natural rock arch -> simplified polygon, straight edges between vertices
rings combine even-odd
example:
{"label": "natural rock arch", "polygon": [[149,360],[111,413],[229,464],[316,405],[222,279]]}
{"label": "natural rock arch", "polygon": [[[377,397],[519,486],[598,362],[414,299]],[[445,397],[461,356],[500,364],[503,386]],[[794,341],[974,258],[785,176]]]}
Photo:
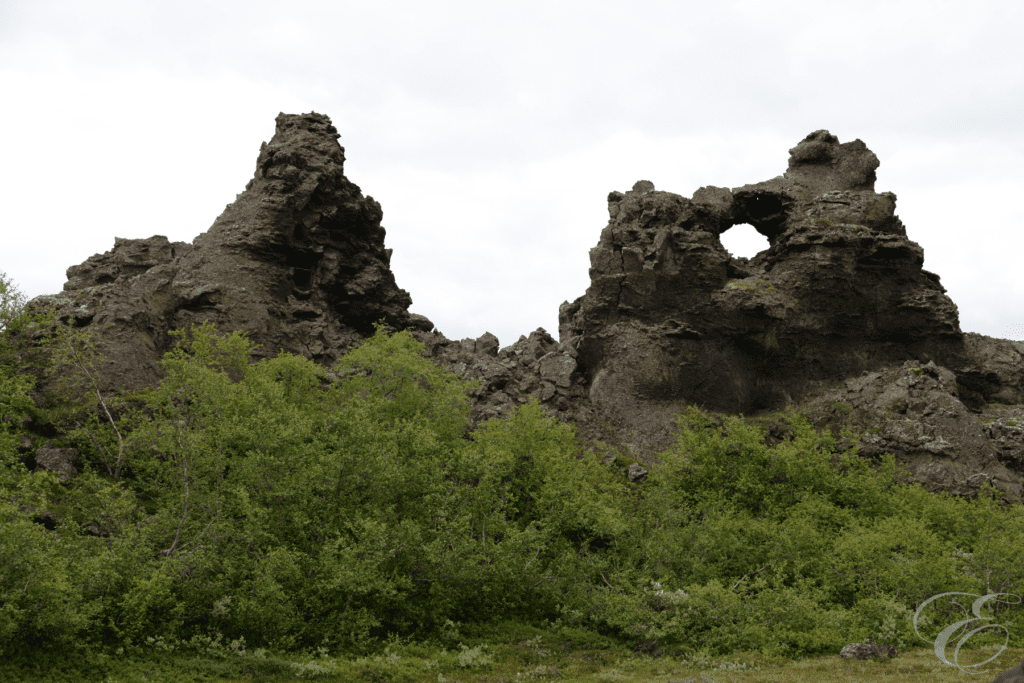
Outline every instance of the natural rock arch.
{"label": "natural rock arch", "polygon": [[[652,433],[650,416],[661,406],[667,416],[689,403],[732,414],[783,409],[828,385],[863,372],[912,360],[956,367],[966,353],[957,310],[934,274],[923,269],[923,249],[909,239],[895,211],[895,194],[873,192],[878,158],[859,140],[843,144],[823,129],[808,136],[792,149],[787,172],[770,180],[737,188],[701,187],[689,198],[656,189],[651,181],[638,181],[630,191],[609,193],[609,221],[591,255],[591,284],[584,296],[560,308],[560,342],[575,359],[590,400],[634,429],[639,440]],[[750,259],[731,256],[719,239],[728,231],[749,223],[770,245]]]}

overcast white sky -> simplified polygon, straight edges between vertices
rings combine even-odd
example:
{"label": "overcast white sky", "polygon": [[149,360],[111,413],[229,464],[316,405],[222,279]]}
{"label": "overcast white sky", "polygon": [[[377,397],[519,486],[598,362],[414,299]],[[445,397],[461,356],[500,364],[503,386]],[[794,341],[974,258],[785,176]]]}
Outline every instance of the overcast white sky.
{"label": "overcast white sky", "polygon": [[[1013,1],[701,2],[586,1],[330,2],[139,2],[2,0],[0,9],[0,127],[5,132],[0,173],[0,267],[28,297],[62,291],[66,268],[113,247],[114,237],[192,240],[207,229],[253,175],[260,144],[273,136],[277,113],[320,112],[333,118],[346,153],[345,175],[382,204],[395,279],[413,298],[412,312],[425,314],[452,340],[493,332],[504,347],[541,325],[557,338],[557,306],[585,293],[590,252],[607,222],[607,193],[628,190],[640,178],[688,198],[702,185],[734,187],[769,179],[786,171],[788,151],[810,132],[824,127],[845,143],[860,137],[881,160],[875,191],[897,193],[897,212],[959,309],[962,330],[1024,340],[1024,201],[1024,3]],[[768,244],[747,225],[722,236],[735,255],[752,256]]]}

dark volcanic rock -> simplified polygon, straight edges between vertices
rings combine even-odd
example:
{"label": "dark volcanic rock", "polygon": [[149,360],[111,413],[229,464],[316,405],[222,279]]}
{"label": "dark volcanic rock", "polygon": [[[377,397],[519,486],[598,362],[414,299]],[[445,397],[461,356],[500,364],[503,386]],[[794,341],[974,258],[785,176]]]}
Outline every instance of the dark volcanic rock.
{"label": "dark volcanic rock", "polygon": [[188,329],[209,319],[224,331],[244,330],[257,345],[257,357],[274,357],[282,349],[324,362],[332,361],[352,344],[372,334],[374,322],[383,318],[391,329],[432,330],[433,324],[422,316],[408,313],[411,297],[397,286],[389,267],[390,250],[385,248],[381,206],[343,175],[344,149],[337,143],[338,133],[328,117],[319,114],[289,115],[280,114],[272,141],[261,146],[254,177],[208,230],[188,245],[157,236],[142,240],[116,239],[114,249],[69,269],[63,294],[36,298],[30,305],[56,305],[64,319],[73,318],[76,325],[112,326],[104,334],[108,364],[104,369],[105,389],[135,389],[155,384],[163,373],[156,362],[175,344],[167,330]]}
{"label": "dark volcanic rock", "polygon": [[[826,131],[816,131],[790,151],[789,169],[784,176],[733,190],[704,186],[691,199],[656,190],[650,181],[639,181],[631,192],[608,195],[610,220],[591,256],[591,285],[584,296],[560,307],[560,339],[576,359],[590,398],[654,448],[665,446],[669,436],[664,428],[650,434],[651,411],[669,416],[688,403],[733,414],[782,409],[826,387],[867,370],[918,359],[953,367],[966,358],[957,309],[933,273],[923,270],[923,249],[909,239],[895,211],[893,193],[876,194],[873,188],[878,160],[861,141],[841,144]],[[733,258],[721,245],[720,234],[740,223],[748,223],[769,239],[770,248],[751,259]]]}
{"label": "dark volcanic rock", "polygon": [[[944,360],[962,348],[956,305],[945,296],[938,277],[922,269],[924,251],[909,239],[895,212],[895,195],[873,193],[875,157],[860,141],[841,145],[825,131],[817,131],[792,150],[787,175],[737,189],[701,188],[692,199],[654,190],[651,183],[641,180],[631,192],[609,194],[610,222],[591,254],[591,286],[583,297],[563,308],[565,341],[575,347],[593,399],[613,401],[624,393],[703,404],[710,409],[737,413],[782,406],[807,394],[814,382],[836,380],[885,363],[915,357]],[[769,240],[770,248],[751,260],[731,258],[718,236],[739,223],[749,223]]]}
{"label": "dark volcanic rock", "polygon": [[573,402],[579,402],[584,396],[581,378],[574,375],[575,360],[559,350],[559,344],[541,327],[527,337],[523,336],[511,346],[498,350],[498,339],[488,332],[476,340],[451,341],[439,333],[414,333],[415,337],[425,345],[425,354],[438,364],[468,379],[481,380],[481,387],[470,394],[473,401],[471,420],[475,426],[490,418],[507,416],[514,407],[527,402],[532,395],[549,408],[549,412],[566,411]]}
{"label": "dark volcanic rock", "polygon": [[818,396],[800,408],[817,428],[828,427],[838,439],[843,426],[863,433],[856,443],[862,456],[871,457],[891,453],[910,469],[911,479],[931,491],[945,491],[966,497],[974,497],[981,486],[987,483],[1004,492],[1010,500],[1020,500],[1024,491],[1024,460],[1024,408],[987,406],[980,416],[962,403],[956,377],[951,371],[932,362],[907,361],[899,367],[864,373],[861,377],[847,380],[841,387]]}
{"label": "dark volcanic rock", "polygon": [[[878,158],[859,140],[843,144],[824,130],[814,132],[790,151],[789,169],[782,177],[734,189],[702,187],[690,199],[656,190],[650,181],[638,181],[630,192],[608,195],[610,220],[591,254],[591,285],[584,296],[559,308],[560,349],[578,362],[573,381],[581,383],[587,397],[575,413],[613,422],[618,440],[646,463],[675,439],[674,416],[691,403],[713,412],[748,415],[757,422],[774,411],[790,408],[810,413],[818,430],[840,423],[870,431],[856,444],[867,457],[890,451],[928,488],[971,496],[987,481],[1019,501],[1024,471],[1024,409],[1012,406],[1024,402],[1024,344],[960,332],[957,309],[934,274],[923,269],[923,249],[909,238],[895,211],[895,194],[873,192]],[[752,259],[733,258],[721,245],[720,234],[741,223],[749,223],[769,240],[769,248]]]}
{"label": "dark volcanic rock", "polygon": [[79,455],[79,451],[74,448],[55,448],[48,444],[38,449],[35,454],[36,472],[48,470],[57,473],[62,483],[68,483],[78,472],[73,463]]}
{"label": "dark volcanic rock", "polygon": [[[677,414],[691,403],[717,413],[738,414],[763,427],[768,446],[785,439],[789,426],[769,416],[787,407],[806,413],[817,430],[855,428],[857,442],[839,441],[869,457],[892,452],[924,486],[970,497],[986,482],[1018,501],[1024,489],[1024,348],[1024,344],[960,332],[956,307],[895,214],[895,194],[873,192],[878,159],[860,140],[842,144],[825,130],[813,133],[791,150],[787,174],[739,189],[701,187],[690,200],[640,180],[630,192],[608,195],[610,219],[591,255],[591,284],[585,295],[559,309],[559,342],[541,328],[504,349],[489,332],[476,339],[449,340],[422,316],[408,313],[411,297],[395,285],[379,205],[343,176],[344,152],[326,115],[279,115],[274,139],[261,147],[255,177],[209,229],[190,245],[158,236],[143,240],[116,239],[114,249],[69,269],[64,294],[34,299],[30,306],[56,304],[63,319],[104,330],[104,390],[133,389],[155,384],[162,374],[158,362],[175,341],[166,332],[212,320],[222,332],[242,330],[257,344],[256,357],[273,357],[282,349],[329,365],[384,319],[391,330],[410,328],[435,363],[481,384],[471,395],[473,424],[504,415],[534,396],[552,414],[575,425],[583,445],[608,444],[597,450],[638,486],[675,438]],[[734,258],[721,246],[721,233],[745,222],[767,237],[770,247],[752,259]]]}

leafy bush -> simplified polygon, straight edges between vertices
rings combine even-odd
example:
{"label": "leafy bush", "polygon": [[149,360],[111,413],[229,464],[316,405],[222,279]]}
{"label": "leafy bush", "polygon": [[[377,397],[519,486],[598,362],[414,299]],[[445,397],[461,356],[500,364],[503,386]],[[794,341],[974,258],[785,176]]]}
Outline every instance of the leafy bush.
{"label": "leafy bush", "polygon": [[[22,645],[68,645],[93,626],[103,603],[90,597],[88,589],[94,576],[106,573],[111,563],[105,562],[103,556],[90,550],[80,539],[61,537],[33,522],[29,512],[22,512],[4,496],[0,498],[0,615],[0,643],[16,648]],[[48,473],[41,478],[54,476]]]}
{"label": "leafy bush", "polygon": [[882,458],[876,472],[869,461],[859,457],[856,449],[838,455],[835,440],[827,430],[818,435],[805,416],[794,412],[780,413],[777,419],[788,421],[795,434],[794,438],[770,447],[763,443],[763,430],[746,424],[738,417],[725,417],[724,427],[692,405],[676,420],[681,429],[677,443],[661,456],[666,466],[657,470],[654,478],[669,490],[678,502],[691,503],[713,495],[757,516],[779,514],[810,495],[819,495],[837,507],[850,510],[860,516],[892,513],[890,490],[894,485],[897,468],[891,455]]}
{"label": "leafy bush", "polygon": [[[681,435],[642,485],[632,485],[578,446],[573,428],[554,421],[534,400],[468,434],[468,382],[433,365],[410,333],[388,334],[382,327],[328,370],[293,354],[251,363],[252,344],[240,333],[221,335],[209,323],[191,330],[161,362],[168,375],[158,387],[118,400],[99,393],[96,340],[55,320],[52,313],[8,316],[0,344],[0,646],[10,656],[44,646],[71,648],[104,644],[136,653],[193,651],[208,656],[257,657],[245,649],[319,652],[291,667],[296,675],[315,676],[340,667],[327,651],[367,655],[383,637],[414,635],[462,648],[450,665],[487,665],[482,646],[461,636],[489,624],[550,622],[583,639],[623,638],[641,650],[707,655],[747,650],[792,657],[828,651],[870,635],[883,642],[907,642],[913,635],[908,616],[926,597],[946,591],[1015,592],[1024,580],[1024,515],[1019,507],[1000,507],[991,494],[969,502],[895,483],[898,469],[891,455],[872,462],[851,453],[837,454],[830,433],[818,435],[803,416],[786,412],[794,440],[767,447],[761,429],[689,409],[680,415]],[[25,416],[34,416],[84,452],[82,472],[67,484],[51,473],[29,474],[16,453]],[[32,404],[30,363],[43,359],[49,368],[70,367],[69,408],[42,413]],[[361,662],[378,675],[396,668],[390,656]],[[925,620],[929,627],[941,624],[945,611]]]}
{"label": "leafy bush", "polygon": [[[609,493],[596,494],[588,481],[607,479],[593,459],[577,458],[573,431],[549,418],[532,402],[505,420],[490,422],[466,441],[467,384],[434,366],[407,332],[391,336],[382,330],[342,359],[335,382],[316,364],[288,354],[249,364],[250,343],[239,334],[221,335],[208,325],[194,329],[162,362],[168,375],[157,389],[137,394],[138,407],[122,414],[128,486],[146,510],[132,536],[137,565],[110,619],[110,634],[127,644],[139,644],[144,637],[177,637],[216,632],[259,645],[284,648],[326,642],[362,646],[386,632],[433,628],[455,614],[480,619],[549,610],[578,565],[573,538],[611,538],[625,530]],[[107,517],[120,529],[136,513],[123,506]]]}
{"label": "leafy bush", "polygon": [[[794,441],[768,447],[758,429],[726,417],[724,424],[692,407],[680,417],[682,429],[676,444],[660,457],[666,465],[651,472],[630,518],[636,526],[614,572],[570,608],[597,625],[646,648],[665,647],[724,653],[745,649],[789,656],[822,652],[871,635],[884,642],[907,642],[913,633],[909,620],[915,606],[932,595],[951,590],[980,590],[973,544],[964,541],[987,536],[987,556],[1001,567],[1002,591],[1015,584],[1019,565],[1009,559],[1024,549],[1024,535],[999,532],[1021,528],[1019,510],[1000,511],[991,502],[958,500],[895,483],[897,468],[889,455],[876,466],[851,454],[836,454],[830,434],[816,435],[803,416],[786,415],[795,432]],[[638,589],[657,581],[658,591]]]}

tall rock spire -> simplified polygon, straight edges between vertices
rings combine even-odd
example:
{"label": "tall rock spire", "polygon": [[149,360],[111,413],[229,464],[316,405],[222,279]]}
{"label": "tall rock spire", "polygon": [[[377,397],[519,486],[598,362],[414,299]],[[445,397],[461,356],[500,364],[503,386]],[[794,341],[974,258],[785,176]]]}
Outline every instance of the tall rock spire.
{"label": "tall rock spire", "polygon": [[274,139],[261,145],[255,175],[238,197],[193,244],[171,243],[163,235],[144,239],[115,239],[114,249],[68,269],[63,294],[35,298],[32,305],[56,304],[63,318],[73,318],[78,326],[93,325],[102,330],[109,372],[105,373],[106,388],[136,389],[157,383],[162,372],[157,363],[175,342],[166,332],[211,321],[224,331],[243,330],[257,345],[256,356],[275,357],[281,349],[320,361],[332,361],[355,343],[373,333],[373,323],[383,318],[393,331],[409,327],[429,332],[434,326],[427,318],[408,312],[412,297],[397,285],[389,266],[391,250],[385,248],[381,206],[343,175],[344,150],[337,142],[339,135],[327,116],[319,114],[287,115],[279,114]]}

